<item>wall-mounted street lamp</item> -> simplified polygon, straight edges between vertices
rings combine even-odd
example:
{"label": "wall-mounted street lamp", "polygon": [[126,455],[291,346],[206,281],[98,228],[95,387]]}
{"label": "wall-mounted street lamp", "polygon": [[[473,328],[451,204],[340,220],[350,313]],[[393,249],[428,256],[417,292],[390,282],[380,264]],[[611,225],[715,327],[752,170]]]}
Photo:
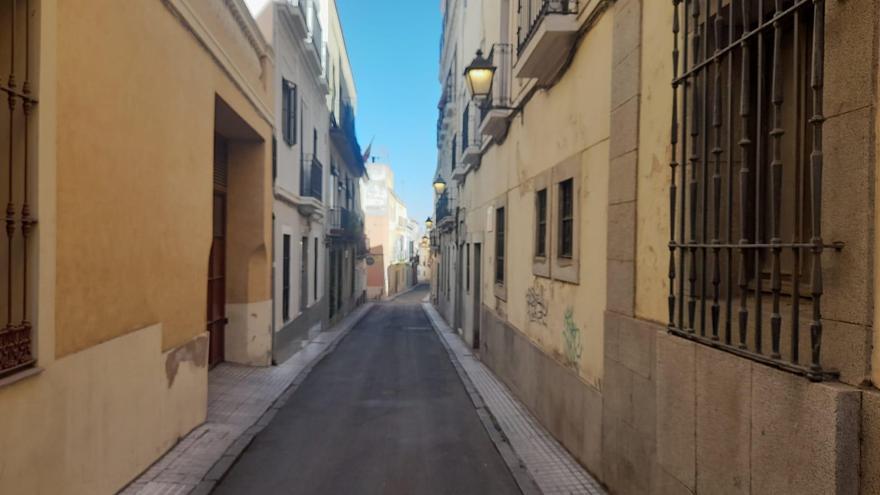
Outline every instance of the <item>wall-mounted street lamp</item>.
{"label": "wall-mounted street lamp", "polygon": [[439,194],[442,195],[443,193],[446,189],[446,183],[443,179],[443,178],[438,175],[436,179],[434,180],[433,185],[434,190]]}
{"label": "wall-mounted street lamp", "polygon": [[427,229],[429,230],[433,228],[433,222],[430,216],[426,220],[425,224]]}
{"label": "wall-mounted street lamp", "polygon": [[473,98],[486,98],[491,94],[496,68],[488,59],[484,58],[482,50],[477,50],[475,59],[466,68],[464,74],[470,87]]}

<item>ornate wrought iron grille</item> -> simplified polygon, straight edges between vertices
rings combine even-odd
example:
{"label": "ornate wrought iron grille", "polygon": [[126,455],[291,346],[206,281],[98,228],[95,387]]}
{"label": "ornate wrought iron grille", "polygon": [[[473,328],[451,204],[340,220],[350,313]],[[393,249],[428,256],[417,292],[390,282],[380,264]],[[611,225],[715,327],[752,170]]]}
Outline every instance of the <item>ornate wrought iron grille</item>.
{"label": "ornate wrought iron grille", "polygon": [[0,4],[0,67],[9,69],[6,77],[0,76],[0,93],[6,96],[6,105],[0,105],[0,128],[4,137],[0,137],[0,147],[3,151],[0,161],[0,191],[6,191],[5,234],[0,242],[0,258],[5,259],[4,270],[0,272],[0,281],[5,292],[0,308],[0,366],[0,376],[11,374],[34,363],[33,334],[28,297],[30,276],[28,272],[29,239],[36,223],[31,214],[30,195],[30,180],[32,152],[29,147],[34,108],[37,102],[32,94],[31,25],[33,17],[31,0],[11,0]]}
{"label": "ornate wrought iron grille", "polygon": [[[673,101],[671,135],[671,161],[668,326],[671,333],[819,381],[836,376],[821,367],[822,319],[822,254],[826,248],[821,233],[824,22],[824,0],[673,0]],[[801,349],[809,349],[808,356],[802,356]],[[809,334],[800,330],[808,325]]]}

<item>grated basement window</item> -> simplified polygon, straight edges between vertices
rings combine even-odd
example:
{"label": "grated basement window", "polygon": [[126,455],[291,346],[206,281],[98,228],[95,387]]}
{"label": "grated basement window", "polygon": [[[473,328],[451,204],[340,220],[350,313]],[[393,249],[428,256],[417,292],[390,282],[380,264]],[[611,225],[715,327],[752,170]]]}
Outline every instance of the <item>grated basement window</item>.
{"label": "grated basement window", "polygon": [[5,235],[0,235],[0,259],[3,259],[4,269],[0,271],[0,358],[0,378],[31,366],[35,363],[33,343],[34,328],[30,320],[29,283],[33,281],[29,268],[30,240],[37,223],[31,212],[34,189],[29,181],[34,177],[33,152],[30,148],[32,131],[35,123],[36,98],[33,94],[32,68],[34,64],[31,38],[33,18],[31,0],[13,0],[0,3],[0,71],[9,71],[0,80],[0,104],[0,154],[0,198],[5,198]]}
{"label": "grated basement window", "polygon": [[821,209],[824,37],[824,0],[673,0],[673,84],[671,183],[670,191],[669,332],[815,380],[834,379],[835,373],[823,369],[821,362],[822,318],[822,253],[826,249],[821,232]]}

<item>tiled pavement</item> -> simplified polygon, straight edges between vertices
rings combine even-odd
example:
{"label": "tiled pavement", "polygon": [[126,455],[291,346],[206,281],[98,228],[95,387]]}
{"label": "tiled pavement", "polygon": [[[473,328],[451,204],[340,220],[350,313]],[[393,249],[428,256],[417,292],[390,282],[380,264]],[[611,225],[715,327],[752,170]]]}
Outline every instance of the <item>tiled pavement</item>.
{"label": "tiled pavement", "polygon": [[191,432],[137,479],[122,491],[120,495],[172,495],[196,493],[208,493],[258,432],[269,423],[277,410],[296,389],[290,386],[301,383],[312,367],[373,307],[368,303],[354,312],[331,330],[320,334],[304,345],[303,349],[281,365],[267,368],[259,368],[222,364],[209,373],[208,412],[206,422]]}
{"label": "tiled pavement", "polygon": [[476,392],[475,402],[482,402],[490,413],[533,480],[545,495],[579,494],[602,495],[606,493],[602,486],[583,469],[577,462],[531,415],[528,411],[509,391],[471,352],[467,345],[446,324],[430,303],[422,303],[423,308],[460,369]]}

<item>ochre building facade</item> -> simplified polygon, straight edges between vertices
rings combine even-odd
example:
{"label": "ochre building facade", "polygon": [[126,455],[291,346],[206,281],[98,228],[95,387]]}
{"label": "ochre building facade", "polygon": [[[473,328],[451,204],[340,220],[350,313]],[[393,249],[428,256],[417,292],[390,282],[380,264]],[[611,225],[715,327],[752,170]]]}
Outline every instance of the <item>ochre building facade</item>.
{"label": "ochre building facade", "polygon": [[[875,347],[877,87],[877,11],[873,2],[825,0],[525,1],[473,2],[443,1],[444,29],[439,75],[443,90],[438,121],[438,175],[447,185],[434,214],[432,296],[441,313],[543,424],[611,493],[772,493],[777,494],[880,493],[878,357]],[[496,68],[489,97],[474,98],[462,74],[479,50]]]}
{"label": "ochre building facade", "polygon": [[208,365],[224,360],[268,365],[271,351],[271,168],[273,55],[242,1],[182,0],[127,2],[96,0],[13,0],[0,5],[0,61],[4,104],[0,110],[3,203],[9,203],[1,252],[3,259],[0,407],[8,421],[0,436],[0,493],[112,493],[122,488],[206,417]]}

